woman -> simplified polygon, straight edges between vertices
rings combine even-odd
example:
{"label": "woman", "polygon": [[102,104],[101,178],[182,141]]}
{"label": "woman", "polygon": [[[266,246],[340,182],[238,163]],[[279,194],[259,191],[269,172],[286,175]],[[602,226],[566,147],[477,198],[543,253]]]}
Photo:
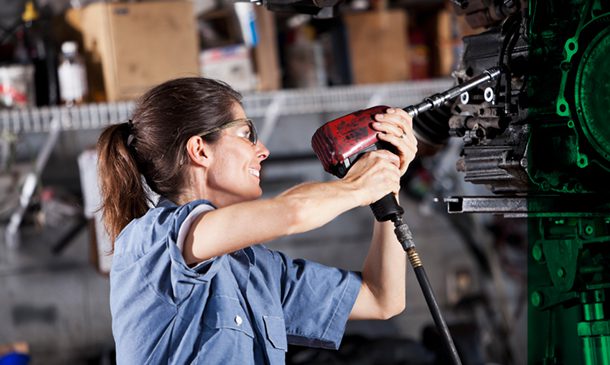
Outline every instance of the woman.
{"label": "woman", "polygon": [[[321,226],[351,208],[368,205],[390,192],[398,195],[400,178],[415,155],[416,143],[408,115],[399,109],[390,109],[373,123],[380,139],[395,145],[399,156],[386,151],[377,151],[364,155],[341,181],[301,184],[271,199],[261,199],[260,177],[261,163],[270,155],[240,104],[240,95],[225,84],[204,78],[184,78],[167,82],[152,89],[142,97],[130,122],[108,127],[99,138],[98,147],[104,219],[114,245],[110,300],[118,363],[130,364],[186,363],[225,364],[284,364],[287,343],[338,349],[347,319],[387,319],[401,312],[405,305],[405,256],[394,236],[392,225],[375,223],[372,243],[361,274],[328,267],[304,260],[295,260],[257,244],[283,236],[308,231]],[[156,206],[149,208],[148,187],[161,196]]]}

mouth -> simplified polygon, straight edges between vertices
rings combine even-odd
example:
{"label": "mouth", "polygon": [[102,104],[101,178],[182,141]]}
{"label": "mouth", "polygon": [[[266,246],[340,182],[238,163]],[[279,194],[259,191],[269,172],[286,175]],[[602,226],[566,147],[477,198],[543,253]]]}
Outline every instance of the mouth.
{"label": "mouth", "polygon": [[249,168],[248,170],[249,174],[250,174],[260,179],[260,171],[256,169],[252,168]]}

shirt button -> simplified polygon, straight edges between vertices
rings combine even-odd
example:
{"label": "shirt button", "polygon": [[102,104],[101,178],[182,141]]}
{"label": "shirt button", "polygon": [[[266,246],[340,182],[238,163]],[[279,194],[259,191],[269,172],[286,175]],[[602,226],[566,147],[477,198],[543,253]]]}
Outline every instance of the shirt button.
{"label": "shirt button", "polygon": [[242,318],[238,315],[236,315],[234,319],[235,322],[239,327],[243,322]]}

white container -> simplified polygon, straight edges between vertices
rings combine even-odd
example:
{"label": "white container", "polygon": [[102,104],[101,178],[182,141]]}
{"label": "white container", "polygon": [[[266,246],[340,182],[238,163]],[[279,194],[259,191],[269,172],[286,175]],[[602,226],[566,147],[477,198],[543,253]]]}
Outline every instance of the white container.
{"label": "white container", "polygon": [[61,51],[61,59],[58,72],[60,91],[60,96],[62,101],[67,104],[75,104],[82,103],[88,94],[88,89],[85,66],[83,61],[78,52],[78,45],[74,42],[69,41],[62,44]]}
{"label": "white container", "polygon": [[34,69],[32,64],[17,65],[9,65],[0,67],[0,108],[27,107],[36,105],[35,98]]}
{"label": "white container", "polygon": [[245,45],[233,45],[205,50],[200,53],[200,63],[202,76],[209,78],[221,80],[227,83],[235,89],[239,91],[250,91],[256,89],[256,76],[254,73],[249,51]]}

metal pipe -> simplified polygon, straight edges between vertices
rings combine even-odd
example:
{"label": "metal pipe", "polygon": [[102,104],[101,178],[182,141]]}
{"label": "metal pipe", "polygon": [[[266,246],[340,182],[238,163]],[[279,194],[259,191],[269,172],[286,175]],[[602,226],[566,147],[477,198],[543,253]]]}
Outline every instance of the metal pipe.
{"label": "metal pipe", "polygon": [[426,98],[419,104],[408,106],[403,109],[412,117],[414,117],[423,112],[440,107],[441,105],[450,100],[461,95],[461,94],[479,86],[480,85],[498,78],[502,74],[500,67],[493,67],[483,71],[481,75],[479,75],[461,84],[447,90],[441,93],[435,94]]}

